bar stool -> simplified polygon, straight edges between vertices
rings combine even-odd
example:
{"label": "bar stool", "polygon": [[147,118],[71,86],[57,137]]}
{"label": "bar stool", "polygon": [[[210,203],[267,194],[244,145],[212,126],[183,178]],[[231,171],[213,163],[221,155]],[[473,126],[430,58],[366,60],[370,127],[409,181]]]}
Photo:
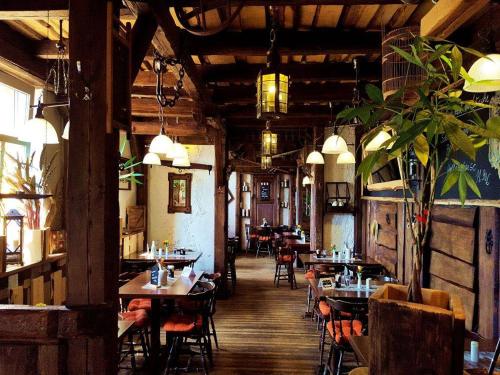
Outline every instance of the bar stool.
{"label": "bar stool", "polygon": [[[136,370],[136,353],[142,353],[145,358],[149,357],[149,340],[148,336],[149,318],[147,312],[143,309],[133,311],[129,311],[121,313],[121,319],[128,321],[133,321],[134,324],[127,334],[127,341],[124,341],[124,337],[120,338],[119,345],[120,362],[124,358],[130,355],[131,359],[131,366],[134,371]],[[136,343],[133,338],[136,333],[139,337],[140,343],[143,351],[138,351],[135,349]],[[124,344],[128,347],[124,352],[123,350]],[[122,357],[121,357],[122,353],[126,354]]]}
{"label": "bar stool", "polygon": [[[286,280],[290,283],[291,289],[297,288],[297,285],[293,265],[295,261],[295,253],[288,248],[283,248],[279,247],[277,252],[275,256],[276,266],[274,280],[275,287],[279,287],[280,280]],[[282,273],[282,267],[286,267],[285,268],[286,273]]]}
{"label": "bar stool", "polygon": [[262,228],[258,230],[258,235],[257,246],[256,257],[258,257],[260,252],[263,251],[262,249],[264,246],[269,257],[270,256],[271,256],[272,245],[271,244],[271,229],[268,227],[264,228]]}

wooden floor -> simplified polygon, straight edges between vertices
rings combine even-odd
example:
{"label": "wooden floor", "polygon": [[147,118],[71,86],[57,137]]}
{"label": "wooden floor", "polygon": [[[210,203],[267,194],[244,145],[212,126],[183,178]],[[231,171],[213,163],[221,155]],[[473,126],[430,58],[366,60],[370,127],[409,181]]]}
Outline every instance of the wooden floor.
{"label": "wooden floor", "polygon": [[[238,283],[234,293],[228,300],[218,300],[215,322],[219,340],[220,350],[214,350],[214,366],[209,373],[215,375],[229,375],[262,374],[271,375],[298,374],[311,375],[316,373],[319,356],[318,346],[319,338],[315,323],[308,319],[304,319],[307,285],[302,271],[296,271],[298,289],[292,291],[285,280],[279,288],[273,286],[274,268],[274,259],[263,257],[257,259],[253,256],[237,258],[237,269]],[[124,375],[132,373],[126,370],[119,373]]]}

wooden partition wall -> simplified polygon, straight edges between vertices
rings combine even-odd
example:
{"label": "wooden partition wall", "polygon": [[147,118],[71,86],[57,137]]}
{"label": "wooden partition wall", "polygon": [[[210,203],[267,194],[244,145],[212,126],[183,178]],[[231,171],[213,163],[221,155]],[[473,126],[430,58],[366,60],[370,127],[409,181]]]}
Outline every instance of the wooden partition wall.
{"label": "wooden partition wall", "polygon": [[[467,207],[437,205],[432,212],[432,229],[429,247],[425,252],[423,282],[425,287],[444,290],[459,295],[466,310],[466,328],[489,338],[497,337],[499,332],[500,312],[498,307],[499,297],[499,278],[500,208],[471,206]],[[405,209],[411,209],[402,202],[363,200],[363,247],[368,255],[374,258],[406,285],[410,279],[412,263],[411,235]]]}

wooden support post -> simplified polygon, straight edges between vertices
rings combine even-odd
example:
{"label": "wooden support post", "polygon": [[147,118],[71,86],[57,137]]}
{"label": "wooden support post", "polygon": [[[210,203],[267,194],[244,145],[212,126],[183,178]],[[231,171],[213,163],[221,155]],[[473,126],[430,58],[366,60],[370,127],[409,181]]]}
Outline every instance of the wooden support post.
{"label": "wooden support post", "polygon": [[228,189],[226,171],[227,154],[226,135],[219,129],[215,138],[215,161],[214,176],[215,180],[214,229],[214,262],[215,272],[220,272],[222,275],[221,294],[227,294],[227,244],[228,222],[228,212],[227,207]]}
{"label": "wooden support post", "polygon": [[295,192],[296,196],[296,209],[295,224],[298,225],[302,225],[303,208],[302,191],[303,187],[302,184],[302,179],[303,177],[301,173],[300,167],[297,167],[296,172],[295,186],[296,186]]}
{"label": "wooden support post", "polygon": [[314,182],[311,186],[311,205],[310,228],[310,235],[311,249],[314,250],[323,248],[323,221],[324,199],[324,166],[319,164],[314,164],[311,169],[312,171]]}
{"label": "wooden support post", "polygon": [[242,206],[241,202],[242,196],[241,191],[242,185],[241,180],[243,175],[239,172],[235,172],[236,176],[235,209],[235,234],[239,239],[239,249],[242,249],[241,223],[241,210]]}
{"label": "wooden support post", "polygon": [[71,354],[68,364],[68,374],[107,374],[116,373],[117,364],[116,349],[118,298],[119,232],[118,183],[118,130],[112,128],[113,88],[112,56],[113,46],[113,2],[104,0],[72,0],[70,6],[70,88],[71,95],[70,118],[71,123],[68,156],[69,160],[66,208],[68,239],[68,270],[67,305],[71,310],[91,316],[100,316],[106,323],[98,334],[92,336],[82,333],[69,340],[67,350]]}
{"label": "wooden support post", "polygon": [[295,193],[296,189],[294,184],[293,183],[296,179],[296,175],[294,174],[290,174],[289,185],[289,225],[290,227],[294,225],[295,224],[296,212],[296,206],[295,204],[296,200]]}
{"label": "wooden support post", "polygon": [[[363,238],[363,210],[361,198],[362,194],[362,180],[361,176],[356,176],[354,182],[354,216],[354,231],[355,251],[364,251],[364,247],[362,246]],[[355,170],[357,171],[362,159],[361,137],[363,131],[361,127],[355,127],[355,160],[356,158]]]}

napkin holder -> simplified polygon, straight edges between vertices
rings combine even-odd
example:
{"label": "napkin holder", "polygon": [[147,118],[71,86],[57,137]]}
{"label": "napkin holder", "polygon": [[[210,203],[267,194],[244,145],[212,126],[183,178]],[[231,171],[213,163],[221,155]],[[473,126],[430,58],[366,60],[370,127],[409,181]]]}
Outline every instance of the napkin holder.
{"label": "napkin holder", "polygon": [[192,267],[186,267],[188,266],[184,267],[182,272],[181,277],[185,277],[188,278],[196,276],[196,274],[193,269]]}

